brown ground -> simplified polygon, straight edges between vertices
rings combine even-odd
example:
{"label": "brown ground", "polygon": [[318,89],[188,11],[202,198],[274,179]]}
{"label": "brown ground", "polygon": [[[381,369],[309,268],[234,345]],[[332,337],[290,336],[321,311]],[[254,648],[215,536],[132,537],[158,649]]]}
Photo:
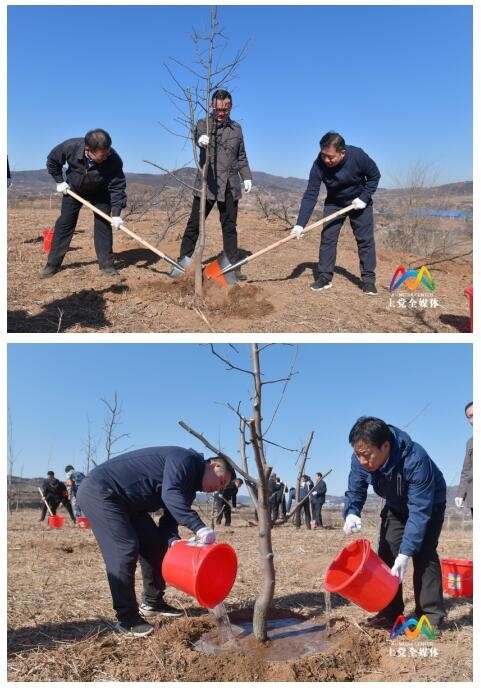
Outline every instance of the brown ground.
{"label": "brown ground", "polygon": [[[472,283],[472,264],[464,259],[432,265],[431,270],[436,286],[435,297],[441,306],[411,309],[390,305],[389,283],[398,264],[420,266],[416,258],[386,248],[378,243],[378,297],[363,296],[359,286],[359,271],[356,245],[347,223],[341,235],[333,288],[320,294],[309,289],[318,255],[319,230],[314,230],[299,242],[294,240],[245,266],[248,282],[225,288],[209,283],[203,301],[193,297],[192,276],[175,281],[168,277],[169,265],[119,231],[115,239],[116,262],[121,271],[120,279],[106,278],[99,273],[93,248],[91,212],[83,210],[63,270],[49,280],[40,280],[38,274],[47,259],[42,250],[42,230],[54,224],[58,210],[30,209],[9,209],[8,274],[8,331],[13,332],[286,332],[469,332],[469,308],[463,290]],[[239,238],[242,249],[253,252],[286,236],[286,232],[259,219],[255,211],[243,210],[239,213]],[[207,256],[213,256],[221,249],[221,235],[217,215],[214,210],[208,220]],[[138,223],[130,228],[151,243],[155,244],[155,219]],[[179,240],[177,231],[161,248],[163,252],[177,259]]]}
{"label": "brown ground", "polygon": [[[111,631],[112,608],[103,565],[93,536],[68,524],[59,531],[38,523],[39,511],[25,510],[11,515],[8,527],[8,672],[10,681],[415,681],[472,681],[472,600],[447,598],[448,628],[434,643],[439,656],[423,658],[390,657],[389,631],[368,629],[363,623],[367,614],[337,595],[332,598],[332,646],[327,650],[290,662],[267,661],[260,645],[254,654],[246,656],[233,652],[227,656],[210,656],[195,650],[192,645],[202,633],[214,628],[213,618],[190,597],[169,587],[166,597],[170,603],[185,608],[185,617],[173,620],[163,619],[150,637],[131,641]],[[330,529],[297,532],[290,523],[273,529],[273,539],[277,579],[273,615],[297,615],[317,623],[324,622],[323,578],[327,565],[347,541],[338,527],[339,513],[326,514],[326,522]],[[247,526],[248,509],[243,508],[234,515],[232,528],[218,528],[218,540],[231,543],[239,554],[238,578],[225,604],[234,623],[251,607],[260,587],[260,576],[256,528]],[[472,558],[471,532],[457,528],[443,531],[439,549],[441,557]],[[375,542],[376,519],[365,518],[365,535]],[[413,597],[409,570],[406,588],[406,613],[412,613]]]}

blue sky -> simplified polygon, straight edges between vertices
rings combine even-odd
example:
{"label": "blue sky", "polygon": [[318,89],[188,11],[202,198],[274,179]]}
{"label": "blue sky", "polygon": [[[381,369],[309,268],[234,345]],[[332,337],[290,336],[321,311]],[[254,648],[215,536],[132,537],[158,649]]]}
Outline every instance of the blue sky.
{"label": "blue sky", "polygon": [[[123,405],[121,432],[131,433],[125,444],[138,448],[154,445],[181,445],[212,454],[176,423],[181,419],[236,459],[239,445],[237,418],[225,405],[246,401],[245,413],[249,414],[250,377],[237,371],[227,371],[225,365],[211,354],[209,345],[187,344],[9,344],[8,349],[8,395],[13,434],[14,474],[30,477],[44,475],[49,468],[63,476],[66,463],[82,469],[84,461],[82,446],[87,437],[87,416],[91,421],[93,435],[99,437],[98,462],[104,459],[102,427],[106,409],[100,398],[112,399],[116,391]],[[450,485],[457,484],[464,457],[465,444],[473,431],[464,418],[464,405],[472,399],[472,375],[471,346],[463,344],[333,344],[304,344],[297,346],[296,375],[288,387],[268,439],[288,448],[301,448],[312,429],[315,433],[307,468],[309,474],[333,468],[328,483],[328,492],[340,495],[345,491],[351,451],[347,438],[354,421],[361,415],[374,415],[403,428],[430,453]],[[284,377],[296,352],[295,346],[277,345],[266,348],[261,355],[265,379]],[[267,445],[268,459],[280,476],[290,484],[295,483],[297,454]],[[216,349],[242,367],[250,366],[250,346],[216,345]],[[280,384],[265,387],[264,416],[266,425],[280,392]]]}
{"label": "blue sky", "polygon": [[[226,62],[249,38],[253,42],[231,88],[234,98],[232,117],[242,123],[251,169],[286,176],[307,177],[322,134],[331,129],[339,130],[349,143],[363,147],[377,162],[382,172],[381,186],[396,186],[417,163],[429,166],[434,184],[472,179],[472,7],[466,6],[246,6],[220,6],[219,19],[228,40]],[[209,6],[12,6],[8,7],[8,150],[13,170],[43,168],[50,148],[68,137],[83,136],[88,129],[99,126],[109,130],[128,172],[157,172],[141,161],[145,158],[171,168],[190,163],[191,153],[181,140],[167,133],[158,123],[172,125],[175,111],[160,86],[172,87],[163,63],[172,57],[192,66],[195,51],[189,33],[208,24]]]}

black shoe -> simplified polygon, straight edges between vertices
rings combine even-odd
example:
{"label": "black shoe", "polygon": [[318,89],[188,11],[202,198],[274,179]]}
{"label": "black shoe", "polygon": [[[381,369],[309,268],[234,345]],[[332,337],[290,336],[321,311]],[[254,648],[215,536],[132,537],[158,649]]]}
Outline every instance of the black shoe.
{"label": "black shoe", "polygon": [[311,290],[315,291],[319,291],[325,289],[331,288],[333,283],[323,276],[319,276],[315,282],[310,285]]}
{"label": "black shoe", "polygon": [[371,295],[376,295],[377,293],[377,289],[374,282],[363,282],[362,285],[362,290],[364,294]]}
{"label": "black shoe", "polygon": [[52,276],[57,273],[60,269],[60,265],[54,265],[47,263],[40,273],[40,278],[44,279]]}
{"label": "black shoe", "polygon": [[142,637],[151,634],[154,630],[154,626],[147,622],[142,616],[138,615],[138,616],[128,620],[129,621],[118,621],[114,627],[114,631],[128,635],[130,637]]}
{"label": "black shoe", "polygon": [[241,272],[241,270],[239,266],[238,268],[234,269],[234,277],[235,277],[237,281],[245,281],[247,280],[247,276]]}
{"label": "black shoe", "polygon": [[161,602],[161,603],[154,606],[142,603],[139,608],[139,613],[145,616],[160,616],[175,617],[179,617],[183,615],[183,611],[171,606],[165,602]]}
{"label": "black shoe", "polygon": [[392,628],[394,621],[389,619],[384,616],[378,614],[366,619],[362,624],[370,627],[383,630],[390,632]]}
{"label": "black shoe", "polygon": [[100,267],[100,271],[105,275],[110,276],[118,276],[119,272],[117,271],[113,265],[106,265],[108,266]]}

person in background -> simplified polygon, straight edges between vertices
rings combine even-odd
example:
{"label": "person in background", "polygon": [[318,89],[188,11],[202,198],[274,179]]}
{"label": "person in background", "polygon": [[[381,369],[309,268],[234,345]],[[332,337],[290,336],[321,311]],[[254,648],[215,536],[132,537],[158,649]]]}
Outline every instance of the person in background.
{"label": "person in background", "polygon": [[[110,135],[103,128],[88,131],[85,137],[69,139],[55,146],[47,157],[47,170],[57,184],[56,191],[63,194],[62,200],[61,213],[55,224],[51,249],[47,258],[47,263],[40,275],[41,278],[49,278],[59,271],[73,236],[82,204],[66,192],[70,189],[105,213],[111,215],[110,222],[94,213],[94,243],[99,267],[102,273],[108,276],[119,275],[113,264],[113,240],[112,227],[118,229],[122,223],[121,212],[127,203],[126,190],[126,182],[121,158],[111,146],[112,142]],[[63,165],[68,164],[65,182],[63,174]]]}
{"label": "person in background", "polygon": [[295,487],[291,487],[288,491],[288,496],[286,510],[286,516],[290,512],[292,504],[295,503],[296,499],[296,489]]}
{"label": "person in background", "polygon": [[[136,637],[148,636],[154,628],[143,616],[178,616],[182,613],[164,601],[165,582],[162,576],[162,563],[169,547],[180,539],[177,526],[182,525],[195,533],[199,545],[215,543],[216,533],[206,526],[196,511],[191,507],[197,491],[214,492],[226,487],[236,475],[224,458],[214,457],[206,460],[196,451],[175,446],[162,446],[141,449],[121,454],[95,467],[81,483],[77,495],[79,506],[89,522],[104,560],[114,609],[117,616],[115,631]],[[136,561],[140,562],[144,587],[143,600],[139,609],[135,589]],[[157,526],[150,514],[160,509],[164,510]]]}
{"label": "person in background", "polygon": [[316,473],[315,478],[315,484],[311,495],[312,517],[316,528],[323,526],[322,517],[322,506],[324,505],[326,496],[327,488],[326,484],[323,480],[323,475],[320,473]]}
{"label": "person in background", "polygon": [[[466,445],[466,451],[455,502],[457,508],[467,507],[471,512],[471,516],[473,516],[473,437],[471,436]],[[473,403],[471,400],[465,407],[465,416],[471,426],[473,425]]]}
{"label": "person in background", "polygon": [[73,466],[69,464],[65,467],[66,479],[65,483],[67,488],[68,496],[71,503],[74,514],[76,518],[80,517],[82,514],[76,499],[78,489],[80,484],[85,477],[84,473],[75,470]]}
{"label": "person in background", "polygon": [[366,295],[377,295],[375,271],[376,261],[372,197],[378,186],[381,175],[375,162],[360,148],[346,144],[344,139],[338,132],[328,132],[320,140],[320,152],[312,166],[307,187],[302,200],[296,224],[290,234],[300,239],[317,202],[322,182],[327,190],[323,215],[328,216],[349,205],[354,205],[354,209],[323,226],[321,237],[317,280],[309,286],[315,291],[321,291],[331,287],[335,267],[338,237],[346,216],[350,218],[350,224],[358,246],[362,289]]}
{"label": "person in background", "polygon": [[[42,493],[53,515],[56,515],[57,510],[60,505],[63,505],[67,511],[73,523],[76,524],[76,520],[74,514],[71,503],[68,497],[68,493],[66,485],[57,479],[53,471],[48,471],[47,476],[42,485]],[[45,519],[47,511],[47,507],[43,501],[42,503],[41,516],[39,521],[43,521]]]}
{"label": "person in background", "polygon": [[413,565],[413,580],[416,618],[426,615],[433,626],[440,627],[446,614],[443,598],[441,569],[437,548],[440,533],[443,525],[446,502],[446,485],[443,475],[422,446],[412,440],[407,433],[374,417],[360,417],[349,433],[349,441],[354,451],[352,457],[344,508],[344,533],[350,535],[359,532],[362,526],[361,515],[370,484],[376,494],[386,500],[381,512],[381,521],[378,554],[399,580],[399,588],[394,598],[379,614],[367,621],[373,625],[392,626],[399,615],[404,613],[402,586],[410,560]]}
{"label": "person in background", "polygon": [[[306,499],[299,508],[296,509],[295,522],[296,529],[299,529],[301,525],[301,511],[304,513],[304,517],[307,530],[311,530],[311,523],[310,500]],[[299,496],[299,502],[306,498],[313,487],[313,483],[309,476],[304,473],[301,477]]]}

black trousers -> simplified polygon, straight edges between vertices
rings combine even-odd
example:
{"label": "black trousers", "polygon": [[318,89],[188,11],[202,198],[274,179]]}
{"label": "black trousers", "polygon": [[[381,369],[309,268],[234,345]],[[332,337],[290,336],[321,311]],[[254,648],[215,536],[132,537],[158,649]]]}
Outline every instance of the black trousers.
{"label": "black trousers", "polygon": [[[433,625],[440,625],[446,614],[443,598],[441,566],[436,549],[444,520],[445,505],[433,509],[432,517],[429,521],[424,539],[420,551],[412,556],[414,572],[413,580],[415,600],[415,615],[419,619],[421,615],[425,614]],[[406,518],[402,518],[394,513],[391,509],[385,506],[381,513],[381,528],[378,555],[391,568],[399,552],[406,522]],[[402,585],[400,585],[397,594],[391,603],[379,613],[393,622],[398,616],[404,612]]]}
{"label": "black trousers", "polygon": [[[49,265],[60,266],[71,242],[75,229],[82,204],[75,199],[68,195],[63,195],[60,215],[55,224],[51,250],[46,261]],[[94,213],[94,242],[97,259],[101,268],[113,265],[113,236],[111,223]],[[107,196],[86,197],[95,207],[107,214],[111,212],[110,202]]]}
{"label": "black trousers", "polygon": [[[206,219],[216,202],[218,207],[223,237],[223,246],[224,252],[230,262],[235,263],[238,259],[237,225],[238,202],[233,199],[231,189],[229,184],[227,184],[224,202],[206,199]],[[191,213],[182,239],[180,251],[180,259],[184,256],[192,256],[199,234],[200,210],[200,197],[194,196]]]}
{"label": "black trousers", "polygon": [[312,502],[312,509],[313,519],[318,527],[323,526],[322,517],[322,510],[323,502],[313,501]]}
{"label": "black trousers", "polygon": [[295,524],[296,528],[300,528],[301,522],[301,510],[304,514],[305,522],[307,529],[311,529],[311,513],[310,509],[309,500],[306,500],[300,507],[296,509],[295,520]]}
{"label": "black trousers", "polygon": [[[62,504],[66,509],[72,521],[75,523],[75,518],[72,507],[71,502],[65,498],[61,499],[57,499],[46,497],[47,502],[53,515],[56,515],[58,506]],[[47,508],[45,503],[42,503],[41,516],[42,521],[46,518]]]}
{"label": "black trousers", "polygon": [[177,532],[177,523],[167,510],[156,525],[149,513],[131,513],[126,505],[118,495],[87,477],[80,485],[77,496],[81,510],[88,519],[97,541],[104,560],[114,609],[119,620],[127,622],[139,613],[135,590],[135,571],[138,560],[140,563],[143,581],[143,598],[145,603],[154,606],[162,603],[165,585],[161,572],[162,562],[168,548],[169,539]]}
{"label": "black trousers", "polygon": [[222,517],[224,517],[226,526],[231,526],[231,508],[230,504],[221,499],[215,498],[216,523],[218,525],[220,525],[222,521]]}
{"label": "black trousers", "polygon": [[[376,256],[375,249],[373,213],[373,206],[371,201],[364,209],[351,211],[347,214],[357,243],[360,266],[360,273],[363,280],[371,282],[375,281]],[[324,277],[330,281],[333,276],[336,260],[338,238],[342,226],[347,216],[342,215],[323,227],[319,252],[318,275]],[[343,207],[333,204],[324,204],[324,216],[330,215]]]}

